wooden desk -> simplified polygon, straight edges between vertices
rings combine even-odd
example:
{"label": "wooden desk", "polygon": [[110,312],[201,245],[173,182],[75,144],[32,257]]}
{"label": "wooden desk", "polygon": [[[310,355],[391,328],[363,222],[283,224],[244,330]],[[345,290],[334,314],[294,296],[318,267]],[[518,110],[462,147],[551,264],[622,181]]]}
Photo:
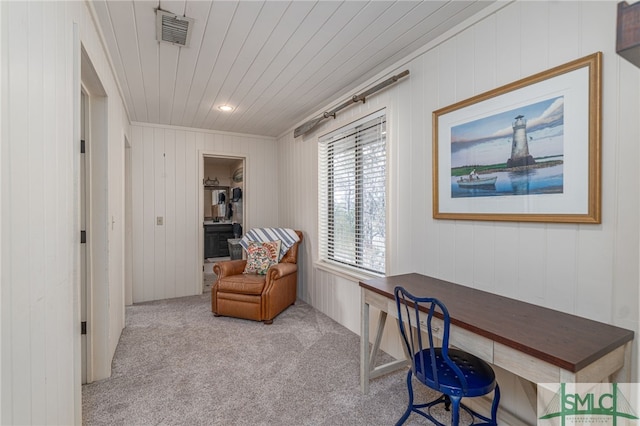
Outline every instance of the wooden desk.
{"label": "wooden desk", "polygon": [[[403,359],[376,367],[375,359],[388,313],[397,318],[393,289],[399,285],[416,296],[437,298],[445,304],[450,314],[450,344],[469,352],[532,383],[600,382],[606,380],[622,383],[630,380],[630,352],[635,332],[610,325],[418,274],[407,274],[368,280],[360,283],[361,291],[361,391],[368,394],[369,380],[407,365],[407,360]],[[376,336],[370,354],[369,349],[369,311],[371,305],[381,311]],[[536,404],[535,386],[524,386],[533,408]]]}

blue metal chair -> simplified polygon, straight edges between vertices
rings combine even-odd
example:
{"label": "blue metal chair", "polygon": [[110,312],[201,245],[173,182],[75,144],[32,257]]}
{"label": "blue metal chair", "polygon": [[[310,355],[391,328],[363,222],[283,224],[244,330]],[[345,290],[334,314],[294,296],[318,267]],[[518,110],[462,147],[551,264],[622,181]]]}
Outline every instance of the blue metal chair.
{"label": "blue metal chair", "polygon": [[[398,285],[394,290],[399,319],[398,323],[404,345],[411,357],[411,367],[407,375],[407,384],[409,396],[408,407],[396,425],[402,425],[413,411],[418,413],[437,425],[445,426],[431,415],[431,407],[443,403],[447,411],[451,410],[451,425],[458,426],[461,408],[473,418],[474,425],[497,425],[497,412],[500,396],[499,387],[495,379],[495,373],[489,364],[477,357],[461,350],[449,348],[449,334],[450,318],[446,306],[436,298],[420,298],[414,296]],[[494,391],[491,413],[491,418],[485,417],[461,403],[462,397],[475,397],[484,395]],[[426,386],[441,393],[441,396],[430,402],[423,404],[414,404],[412,381],[413,375]],[[428,346],[423,346],[423,333],[415,330],[425,331],[428,338]],[[434,339],[441,339],[441,347],[434,346]]]}

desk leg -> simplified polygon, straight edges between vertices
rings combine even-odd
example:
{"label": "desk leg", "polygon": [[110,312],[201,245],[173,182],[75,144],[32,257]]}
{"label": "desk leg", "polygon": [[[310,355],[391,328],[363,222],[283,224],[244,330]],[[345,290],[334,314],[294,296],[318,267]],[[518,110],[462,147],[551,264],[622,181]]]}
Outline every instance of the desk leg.
{"label": "desk leg", "polygon": [[370,364],[370,370],[371,372],[376,364],[376,359],[380,346],[385,325],[386,324],[387,312],[381,311],[379,316],[376,335],[369,360]]}
{"label": "desk leg", "polygon": [[370,380],[405,367],[408,365],[408,358],[392,361],[376,367],[375,360],[380,349],[382,337],[387,317],[387,311],[381,310],[377,325],[376,336],[371,352],[369,350],[370,340],[370,330],[369,326],[370,312],[370,305],[366,301],[365,290],[361,291],[361,327],[360,350],[360,380],[361,390],[363,394],[367,394],[369,390],[369,384]]}
{"label": "desk leg", "polygon": [[361,295],[362,304],[361,305],[361,327],[360,350],[360,378],[361,392],[364,394],[368,394],[369,388],[369,376],[371,370],[369,348],[369,318],[370,308],[369,304],[365,302],[364,290]]}
{"label": "desk leg", "polygon": [[626,343],[624,349],[624,355],[623,366],[608,379],[612,383],[626,383],[630,382],[631,378],[631,367],[632,359],[631,361],[632,344],[633,340]]}

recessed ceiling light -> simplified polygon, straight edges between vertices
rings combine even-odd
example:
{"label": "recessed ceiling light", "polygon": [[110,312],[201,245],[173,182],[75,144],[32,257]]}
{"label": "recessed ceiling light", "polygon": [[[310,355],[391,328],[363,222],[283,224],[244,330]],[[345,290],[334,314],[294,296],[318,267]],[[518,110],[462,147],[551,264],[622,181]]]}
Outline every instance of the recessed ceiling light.
{"label": "recessed ceiling light", "polygon": [[227,105],[222,105],[218,107],[218,109],[224,112],[230,112],[234,110],[235,109],[231,106]]}

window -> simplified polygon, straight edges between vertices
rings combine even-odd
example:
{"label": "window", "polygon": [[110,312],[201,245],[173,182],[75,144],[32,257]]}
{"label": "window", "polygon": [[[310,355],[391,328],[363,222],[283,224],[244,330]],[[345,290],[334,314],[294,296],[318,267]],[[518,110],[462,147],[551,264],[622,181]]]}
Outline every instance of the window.
{"label": "window", "polygon": [[319,226],[320,260],[335,264],[345,265],[365,271],[381,274],[385,272],[386,222],[386,112],[382,110],[319,138]]}

